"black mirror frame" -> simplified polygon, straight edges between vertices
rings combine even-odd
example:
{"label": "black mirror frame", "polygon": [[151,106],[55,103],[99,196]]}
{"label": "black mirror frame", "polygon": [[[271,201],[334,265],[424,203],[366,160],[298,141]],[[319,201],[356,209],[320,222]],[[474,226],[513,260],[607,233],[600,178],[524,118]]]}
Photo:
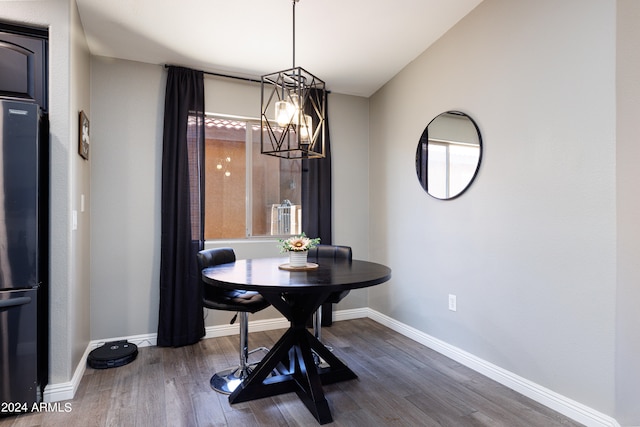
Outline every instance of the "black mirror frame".
{"label": "black mirror frame", "polygon": [[[424,130],[419,140],[416,151],[415,160],[415,165],[417,177],[421,187],[430,196],[438,200],[444,200],[444,201],[456,199],[466,192],[473,182],[478,174],[482,160],[484,150],[482,136],[479,127],[473,118],[464,112],[454,110],[450,110],[439,114],[431,120]],[[428,137],[428,128],[434,121],[445,114],[451,114],[466,117],[473,125],[477,133],[479,148],[479,154],[477,164],[474,173],[465,187],[458,193],[450,197],[445,198],[437,197],[430,193],[425,187],[421,178],[422,162],[422,147],[424,143],[428,146],[429,135]],[[426,165],[424,168],[426,174]]]}

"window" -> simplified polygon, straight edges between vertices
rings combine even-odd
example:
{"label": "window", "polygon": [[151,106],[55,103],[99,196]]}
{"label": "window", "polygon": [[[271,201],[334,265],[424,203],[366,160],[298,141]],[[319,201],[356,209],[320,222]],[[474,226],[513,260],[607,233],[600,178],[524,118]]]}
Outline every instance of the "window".
{"label": "window", "polygon": [[215,115],[207,115],[205,122],[205,164],[204,168],[205,184],[205,240],[232,239],[263,236],[299,234],[301,229],[301,160],[289,160],[260,154],[260,121],[252,119],[240,119]]}

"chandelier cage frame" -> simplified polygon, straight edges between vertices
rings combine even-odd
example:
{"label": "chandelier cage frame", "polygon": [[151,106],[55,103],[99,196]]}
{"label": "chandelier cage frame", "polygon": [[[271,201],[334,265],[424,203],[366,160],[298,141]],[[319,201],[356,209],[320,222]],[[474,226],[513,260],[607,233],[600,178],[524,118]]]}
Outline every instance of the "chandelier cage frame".
{"label": "chandelier cage frame", "polygon": [[326,93],[325,82],[301,67],[295,67],[295,4],[300,0],[293,0],[293,67],[288,69],[261,76],[261,153],[287,159],[312,159],[325,157]]}

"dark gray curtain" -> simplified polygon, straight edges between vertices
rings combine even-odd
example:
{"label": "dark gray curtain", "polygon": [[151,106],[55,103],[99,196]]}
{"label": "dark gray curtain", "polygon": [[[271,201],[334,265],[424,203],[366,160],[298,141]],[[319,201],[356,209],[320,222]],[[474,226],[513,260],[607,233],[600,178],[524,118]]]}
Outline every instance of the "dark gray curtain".
{"label": "dark gray curtain", "polygon": [[[328,92],[325,104],[325,158],[317,159],[302,159],[301,193],[302,213],[302,229],[308,237],[320,237],[322,244],[332,244],[332,219],[331,186],[332,182],[331,175],[331,154],[328,112]],[[332,303],[323,303],[322,308],[322,326],[330,326],[332,322]],[[306,112],[313,115],[312,111]]]}
{"label": "dark gray curtain", "polygon": [[160,299],[157,345],[176,347],[195,343],[205,334],[203,317],[201,280],[196,255],[203,247],[202,179],[200,168],[203,163],[204,143],[204,81],[202,72],[179,67],[169,67],[166,87],[162,163]]}
{"label": "dark gray curtain", "polygon": [[308,237],[320,237],[322,244],[332,244],[332,227],[331,214],[332,210],[331,199],[331,159],[330,138],[328,114],[328,93],[327,93],[325,107],[325,158],[319,159],[302,159],[301,193],[302,203],[302,229]]}

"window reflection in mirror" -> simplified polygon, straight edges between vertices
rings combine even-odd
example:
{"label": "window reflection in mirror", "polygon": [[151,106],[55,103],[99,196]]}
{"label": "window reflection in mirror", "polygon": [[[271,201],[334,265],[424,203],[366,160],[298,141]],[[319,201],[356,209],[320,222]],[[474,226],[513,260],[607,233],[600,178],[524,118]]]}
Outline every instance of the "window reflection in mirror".
{"label": "window reflection in mirror", "polygon": [[477,173],[480,164],[482,145],[480,133],[476,124],[468,115],[455,111],[449,111],[439,115],[430,122],[425,129],[419,141],[416,153],[416,170],[420,183],[427,193],[438,199],[452,199],[462,194],[470,185]]}

